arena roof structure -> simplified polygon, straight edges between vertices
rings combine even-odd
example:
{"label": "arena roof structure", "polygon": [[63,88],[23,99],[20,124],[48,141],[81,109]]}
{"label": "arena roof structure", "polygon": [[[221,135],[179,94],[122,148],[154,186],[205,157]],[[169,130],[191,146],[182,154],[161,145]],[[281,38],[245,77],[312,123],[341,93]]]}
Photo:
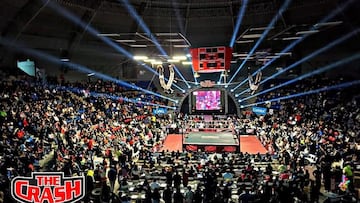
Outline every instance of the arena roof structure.
{"label": "arena roof structure", "polygon": [[[108,0],[2,0],[0,4],[0,26],[1,38],[0,63],[3,68],[15,67],[15,61],[30,58],[36,59],[37,66],[46,69],[48,74],[59,74],[65,71],[69,78],[79,78],[75,71],[64,69],[58,64],[54,64],[37,55],[32,54],[21,49],[23,47],[49,54],[57,58],[62,58],[87,67],[92,70],[114,77],[125,80],[140,79],[152,79],[153,73],[142,64],[132,58],[136,55],[143,55],[163,60],[165,56],[184,55],[189,54],[189,47],[232,46],[233,52],[228,80],[233,76],[233,82],[239,82],[247,77],[246,68],[239,70],[238,74],[234,75],[243,62],[246,67],[251,67],[253,72],[270,60],[275,60],[264,72],[264,77],[267,77],[350,33],[349,37],[299,65],[300,66],[281,76],[298,75],[342,59],[359,51],[360,2],[356,0],[318,0],[295,0],[291,1],[271,0]],[[195,82],[190,65],[178,64],[178,69],[186,81]],[[217,81],[221,74],[202,74],[201,78]],[[356,71],[355,62],[349,70],[351,76],[358,77],[360,71]],[[238,18],[242,19],[237,30]],[[293,42],[294,46],[287,49]],[[307,38],[301,39],[305,34]]]}

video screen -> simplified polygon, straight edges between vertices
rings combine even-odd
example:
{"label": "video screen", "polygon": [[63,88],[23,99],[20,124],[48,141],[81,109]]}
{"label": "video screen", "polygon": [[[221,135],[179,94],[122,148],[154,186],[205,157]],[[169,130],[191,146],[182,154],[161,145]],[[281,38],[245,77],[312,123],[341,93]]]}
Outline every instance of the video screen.
{"label": "video screen", "polygon": [[213,90],[209,91],[197,91],[193,92],[193,95],[195,99],[196,105],[196,110],[220,110],[222,109],[221,100],[221,91],[219,90]]}

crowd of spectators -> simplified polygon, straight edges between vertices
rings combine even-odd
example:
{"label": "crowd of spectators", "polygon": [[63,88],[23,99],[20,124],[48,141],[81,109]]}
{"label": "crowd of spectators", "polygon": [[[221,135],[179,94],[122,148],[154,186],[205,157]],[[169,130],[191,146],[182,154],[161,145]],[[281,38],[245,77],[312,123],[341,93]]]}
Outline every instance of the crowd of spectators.
{"label": "crowd of spectators", "polygon": [[[157,151],[165,134],[165,128],[160,127],[160,123],[166,124],[166,118],[156,117],[151,114],[151,106],[146,106],[141,102],[150,102],[160,104],[164,104],[162,100],[134,91],[123,91],[111,83],[99,80],[94,83],[78,83],[72,84],[62,82],[46,85],[40,84],[25,76],[12,77],[4,76],[0,86],[0,123],[1,127],[0,150],[0,168],[2,185],[5,191],[5,202],[12,202],[9,198],[9,181],[17,175],[28,176],[31,172],[40,170],[51,171],[62,171],[67,175],[79,175],[84,171],[95,170],[95,181],[99,178],[106,178],[106,169],[114,163],[106,163],[105,159],[100,163],[95,162],[97,157],[114,157],[116,161],[121,162],[121,170],[128,170],[133,157],[144,145],[153,151]],[[126,102],[128,98],[136,98],[138,102],[134,103]],[[92,96],[94,91],[98,94],[107,93],[100,96]]]}
{"label": "crowd of spectators", "polygon": [[[312,182],[313,194],[319,194],[322,183],[324,187],[324,192],[336,191],[337,187],[342,180],[342,174],[344,173],[350,181],[350,190],[354,191],[353,171],[360,166],[358,165],[360,146],[360,116],[358,86],[347,89],[339,89],[332,91],[326,91],[291,99],[265,103],[265,107],[269,108],[269,113],[264,116],[249,116],[241,126],[246,129],[253,129],[260,140],[267,149],[269,153],[277,156],[281,164],[288,166],[288,170],[294,172],[300,167],[304,166],[304,162],[314,164],[315,166],[315,182]],[[344,79],[312,78],[283,88],[278,89],[269,93],[258,97],[257,101],[262,102],[271,100],[280,97],[334,85],[341,83]],[[351,172],[345,172],[342,168],[352,168]],[[270,83],[270,87],[276,85],[276,83]]]}
{"label": "crowd of spectators", "polygon": [[[84,202],[129,202],[220,202],[317,202],[323,184],[326,193],[331,192],[341,195],[354,192],[353,172],[359,157],[359,131],[360,125],[359,98],[353,97],[353,92],[337,91],[326,92],[267,104],[273,111],[264,116],[245,114],[241,116],[216,117],[209,127],[236,129],[245,133],[252,129],[269,152],[265,155],[241,153],[216,154],[204,152],[169,152],[159,151],[170,127],[183,126],[185,121],[191,119],[193,127],[198,127],[205,122],[203,118],[178,114],[159,116],[151,114],[154,107],[146,105],[141,102],[150,102],[164,105],[166,101],[135,91],[126,91],[112,83],[99,80],[91,83],[68,83],[40,84],[24,76],[6,77],[0,84],[0,169],[1,191],[3,202],[11,202],[9,187],[10,180],[17,175],[27,176],[34,171],[62,171],[68,176],[84,174],[87,178],[87,195]],[[334,81],[313,79],[287,88],[280,89],[258,98],[260,101],[297,92],[306,91],[319,85],[331,85]],[[338,186],[344,173],[351,180],[347,192],[340,191]],[[135,99],[135,104],[126,100]]]}

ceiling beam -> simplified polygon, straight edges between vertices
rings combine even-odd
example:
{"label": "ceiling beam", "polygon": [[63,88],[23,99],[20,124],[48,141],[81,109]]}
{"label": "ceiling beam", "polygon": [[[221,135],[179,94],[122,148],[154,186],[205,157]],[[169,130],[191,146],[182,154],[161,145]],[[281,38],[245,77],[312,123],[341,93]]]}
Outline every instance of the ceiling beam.
{"label": "ceiling beam", "polygon": [[1,34],[2,37],[11,38],[12,38],[15,42],[21,34],[36,17],[41,13],[42,9],[46,6],[49,1],[50,0],[48,0],[44,3],[40,0],[29,0],[16,14],[13,20],[8,23],[8,24],[3,30]]}
{"label": "ceiling beam", "polygon": [[[69,54],[69,57],[76,49],[84,35],[86,31],[86,29],[82,28],[82,26],[77,25],[72,28],[73,32],[70,34],[66,50]],[[81,18],[81,21],[86,23],[86,28],[89,26],[96,15],[97,12],[101,7],[103,3],[103,1],[92,1],[91,8],[93,9],[86,10]]]}
{"label": "ceiling beam", "polygon": [[[22,33],[41,12],[46,6],[47,4],[50,0],[48,0],[44,3],[45,0],[44,1],[38,0],[29,0],[24,5],[16,14],[13,19],[13,20],[8,23],[5,27],[1,33],[1,37],[8,38],[6,39],[11,40],[11,43],[16,42]],[[0,54],[0,62],[2,62],[5,57],[6,54],[7,56],[7,53],[4,48]]]}
{"label": "ceiling beam", "polygon": [[235,28],[235,20],[234,11],[234,7],[231,0],[229,2],[229,9],[231,17],[232,23],[232,30],[236,29]]}
{"label": "ceiling beam", "polygon": [[186,8],[185,21],[185,26],[184,30],[186,32],[182,34],[186,35],[188,27],[189,22],[190,10],[191,0],[187,0],[187,4],[188,3]]}
{"label": "ceiling beam", "polygon": [[[148,3],[148,1],[144,2],[141,2],[141,3],[137,9],[136,10],[137,13],[143,20],[142,16],[144,13],[147,7]],[[137,23],[135,19],[134,19],[133,23],[130,29],[130,33],[135,33],[139,32],[139,27],[140,27],[138,23]]]}

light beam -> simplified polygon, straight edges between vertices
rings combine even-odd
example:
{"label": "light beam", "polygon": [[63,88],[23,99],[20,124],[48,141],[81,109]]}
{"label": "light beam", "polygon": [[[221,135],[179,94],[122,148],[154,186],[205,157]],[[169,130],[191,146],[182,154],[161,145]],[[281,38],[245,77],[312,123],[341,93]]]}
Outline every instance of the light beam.
{"label": "light beam", "polygon": [[328,91],[336,89],[341,89],[349,87],[356,85],[360,85],[360,80],[355,80],[353,81],[347,82],[336,85],[331,86],[327,87],[320,88],[313,90],[308,91],[306,92],[298,93],[290,95],[280,97],[272,99],[265,101],[244,105],[243,108],[249,107],[262,104],[269,102],[271,102],[289,99],[299,97],[308,95],[313,94],[320,93],[318,92]]}
{"label": "light beam", "polygon": [[[313,31],[318,28],[317,27],[318,24],[324,23],[331,19],[341,12],[355,0],[350,0],[338,7],[333,11],[322,19],[311,28],[310,31]],[[289,51],[298,44],[312,34],[310,33],[302,35],[299,39],[298,39],[294,41],[282,50],[280,53],[281,54],[285,53]],[[258,72],[263,70],[273,63],[274,61],[278,59],[279,58],[272,58],[271,60],[267,62],[259,69],[252,74],[252,76],[255,76]],[[244,80],[235,87],[233,89],[235,90],[244,84],[245,84],[248,79],[248,77],[247,76]],[[243,91],[240,95],[250,90],[249,87],[247,90]]]}
{"label": "light beam", "polygon": [[241,23],[246,10],[247,5],[248,1],[249,0],[243,0],[242,3],[242,5],[239,11],[235,27],[230,43],[230,45],[228,45],[232,48],[234,46],[236,39],[236,37],[240,28]]}
{"label": "light beam", "polygon": [[[96,91],[91,91],[90,94],[91,96],[98,97],[103,97],[116,101],[123,100],[127,102],[138,104],[142,104],[150,106],[160,107],[173,109],[174,107],[164,105],[148,102],[143,101],[134,99],[130,99],[130,98],[112,95],[104,93],[94,92]],[[53,88],[64,91],[70,91],[74,93],[79,93],[85,89],[76,88],[72,87],[58,86],[54,86]],[[53,86],[49,86],[51,87]]]}
{"label": "light beam", "polygon": [[[168,57],[168,55],[164,49],[163,49],[158,41],[154,35],[153,35],[148,27],[141,17],[139,16],[137,12],[132,6],[129,2],[128,0],[121,0],[124,5],[130,14],[136,21],[142,29],[147,35],[155,45],[162,55]],[[178,70],[176,66],[174,66],[175,71],[182,79],[184,78],[180,71]],[[186,80],[184,79],[185,82],[187,86],[190,86]]]}
{"label": "light beam", "polygon": [[66,64],[69,68],[73,69],[86,74],[94,74],[95,76],[105,80],[107,80],[123,86],[126,87],[144,92],[158,97],[172,101],[176,101],[172,99],[145,89],[139,87],[128,83],[124,81],[120,80],[114,78],[99,72],[91,70],[86,67],[79,64],[74,63],[70,62],[62,62],[61,59],[55,57],[49,54],[33,49],[28,48],[23,46],[20,46],[14,43],[11,43],[10,40],[6,40],[5,38],[0,38],[0,44],[2,44],[12,50],[17,51],[23,52],[30,55],[34,56],[55,64],[60,65]]}
{"label": "light beam", "polygon": [[[69,20],[75,23],[80,26],[85,30],[95,37],[99,38],[102,41],[106,44],[113,48],[120,53],[124,55],[129,59],[133,59],[133,55],[105,36],[101,35],[98,31],[89,25],[88,25],[76,16],[70,12],[63,8],[55,2],[53,1],[52,1],[48,3],[48,6]],[[142,65],[145,69],[157,75],[159,75],[157,72],[147,65]],[[174,84],[174,86],[178,89],[182,91],[183,89],[178,86]],[[167,81],[169,79],[165,78],[166,82]],[[136,62],[140,64],[142,63]]]}
{"label": "light beam", "polygon": [[261,36],[254,46],[243,61],[236,71],[230,79],[227,84],[231,83],[236,76],[243,67],[247,61],[255,51],[266,36],[275,24],[280,16],[286,9],[290,3],[292,1],[290,0],[286,0],[284,4],[281,7],[278,12],[269,24],[266,29],[262,34]]}
{"label": "light beam", "polygon": [[250,96],[242,99],[244,101],[252,98],[275,90],[298,81],[312,76],[324,72],[328,71],[341,65],[343,65],[350,62],[355,60],[360,59],[360,53],[358,53],[351,56],[341,60],[328,65],[322,67],[310,72],[288,81],[280,84],[271,88],[265,90]]}
{"label": "light beam", "polygon": [[[260,82],[260,85],[263,84],[269,80],[274,78],[289,70],[310,59],[324,52],[345,41],[358,34],[359,34],[360,30],[360,28],[357,29],[341,37],[321,48],[317,50],[303,58],[294,63],[278,72],[275,73],[269,77],[268,77]],[[242,92],[238,94],[241,95],[245,93],[251,89],[249,88],[245,90]]]}

